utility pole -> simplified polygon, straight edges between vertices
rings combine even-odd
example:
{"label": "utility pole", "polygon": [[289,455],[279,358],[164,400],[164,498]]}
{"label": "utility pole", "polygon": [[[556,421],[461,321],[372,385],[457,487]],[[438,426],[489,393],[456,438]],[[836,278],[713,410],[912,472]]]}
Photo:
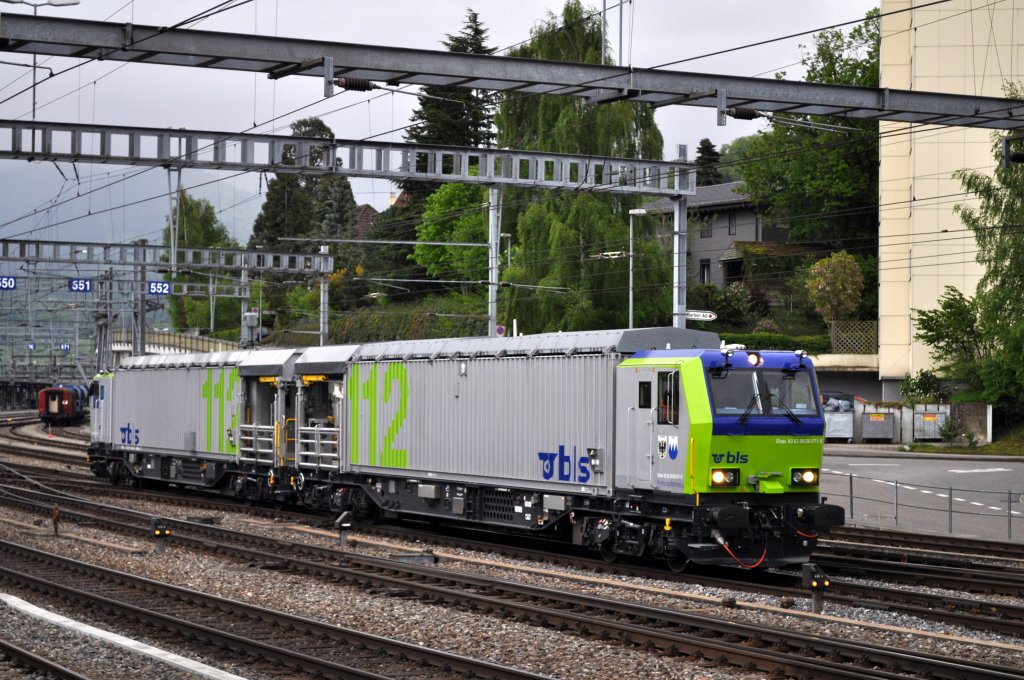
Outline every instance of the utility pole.
{"label": "utility pole", "polygon": [[489,250],[488,265],[489,269],[488,292],[488,337],[497,337],[497,299],[499,280],[499,254],[501,214],[503,191],[501,186],[492,185],[489,189],[489,235],[488,242]]}
{"label": "utility pole", "polygon": [[[324,346],[327,344],[328,332],[328,296],[329,274],[325,271],[321,271],[320,292],[319,339],[320,346]],[[329,252],[329,245],[321,245],[319,251],[322,256],[327,256]]]}
{"label": "utility pole", "polygon": [[146,345],[145,338],[146,324],[145,320],[146,310],[146,286],[147,282],[145,261],[146,257],[146,247],[148,240],[141,239],[134,242],[135,246],[135,281],[136,289],[134,293],[136,303],[133,317],[132,356],[146,355]]}

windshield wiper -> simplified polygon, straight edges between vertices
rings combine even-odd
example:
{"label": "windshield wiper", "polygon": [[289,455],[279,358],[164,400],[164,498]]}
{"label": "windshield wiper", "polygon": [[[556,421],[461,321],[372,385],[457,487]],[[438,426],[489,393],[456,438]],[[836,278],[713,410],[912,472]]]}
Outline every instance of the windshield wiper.
{"label": "windshield wiper", "polygon": [[758,401],[758,394],[754,393],[751,397],[750,401],[744,412],[739,419],[739,423],[743,424],[748,419],[752,412],[754,407]]}
{"label": "windshield wiper", "polygon": [[783,402],[779,396],[774,393],[770,393],[770,405],[773,398],[795,424],[799,424],[802,422],[796,414]]}

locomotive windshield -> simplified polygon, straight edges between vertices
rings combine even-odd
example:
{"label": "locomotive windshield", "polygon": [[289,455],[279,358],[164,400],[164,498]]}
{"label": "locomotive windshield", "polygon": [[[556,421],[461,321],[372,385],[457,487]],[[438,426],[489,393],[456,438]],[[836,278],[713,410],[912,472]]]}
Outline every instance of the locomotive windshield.
{"label": "locomotive windshield", "polygon": [[723,371],[712,369],[709,381],[715,416],[739,416],[744,420],[751,416],[782,416],[798,421],[800,416],[816,415],[818,411],[809,372],[778,369],[736,369]]}

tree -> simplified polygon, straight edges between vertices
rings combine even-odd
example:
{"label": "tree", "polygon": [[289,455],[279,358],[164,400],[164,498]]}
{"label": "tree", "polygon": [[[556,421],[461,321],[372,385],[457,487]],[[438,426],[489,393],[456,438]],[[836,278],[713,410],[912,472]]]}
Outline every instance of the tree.
{"label": "tree", "polygon": [[[984,271],[972,299],[948,287],[937,309],[916,311],[917,338],[932,347],[932,355],[944,376],[960,381],[994,406],[1003,421],[1019,422],[1024,411],[1024,362],[1019,361],[1024,352],[1024,301],[1019,293],[1024,287],[1024,164],[1010,164],[1005,167],[997,163],[993,175],[965,169],[954,174],[966,191],[977,197],[979,206],[957,205],[955,209],[974,236],[978,247],[977,259]],[[1004,89],[1008,98],[1020,99],[1024,95],[1024,86],[1008,82]],[[1000,159],[1002,140],[996,135],[993,146],[994,156]]]}
{"label": "tree", "polygon": [[697,186],[707,186],[717,184],[721,184],[723,180],[722,174],[719,170],[720,155],[715,146],[708,138],[702,138],[699,143],[695,160],[697,182]]}
{"label": "tree", "polygon": [[[418,108],[411,115],[412,126],[406,131],[406,140],[412,143],[454,146],[479,147],[490,145],[494,141],[493,119],[498,94],[490,90],[435,86],[422,87]],[[495,50],[486,44],[488,31],[480,22],[478,14],[471,9],[467,9],[466,19],[460,34],[450,35],[442,43],[449,52],[485,55],[491,55]],[[414,200],[421,199],[438,187],[434,183],[405,181],[399,184],[403,190],[413,195]]]}
{"label": "tree", "polygon": [[[307,250],[316,249],[316,241],[332,239],[351,239],[354,235],[356,203],[348,179],[337,174],[310,175],[282,172],[268,182],[266,199],[255,221],[249,246],[294,251],[304,246],[291,243],[282,248],[281,238],[305,238],[314,243],[305,246]],[[314,117],[295,121],[291,126],[293,136],[334,140],[333,131],[320,119]],[[264,304],[271,309],[287,310],[285,276],[268,276],[269,284]],[[359,264],[356,249],[336,243],[331,249],[337,267],[348,273],[355,271]],[[332,301],[336,306],[350,307],[361,296],[361,292],[347,294],[342,288],[353,283],[350,277],[335,277]],[[283,164],[295,165],[296,146],[285,146]],[[322,150],[312,149],[313,163],[320,163]],[[277,321],[286,321],[290,316],[282,312]]]}
{"label": "tree", "polygon": [[[427,86],[422,89],[418,107],[412,114],[413,126],[407,132],[407,139],[411,142],[429,144],[441,144],[476,147],[485,146],[494,140],[493,117],[497,101],[496,92],[489,90]],[[478,14],[468,8],[465,23],[461,32],[456,35],[449,34],[442,43],[449,52],[483,55],[494,54],[495,48],[486,45],[488,30],[480,23]]]}
{"label": "tree", "polygon": [[[489,145],[494,139],[493,118],[497,97],[494,91],[428,86],[422,88],[418,106],[411,118],[413,124],[406,132],[406,141],[422,144],[477,147]],[[420,222],[427,197],[440,188],[433,182],[401,181],[399,185],[402,191],[398,201],[376,219],[367,236],[372,239],[412,241],[418,239],[417,226]],[[367,278],[387,278],[420,279],[425,277],[425,269],[418,264],[413,248],[408,246],[376,246],[365,250],[365,256],[359,260]],[[448,34],[442,44],[451,52],[487,55],[495,50],[487,45],[487,31],[480,22],[477,13],[469,9],[462,30],[456,35]],[[436,291],[439,287],[428,283],[400,282],[414,294]]]}
{"label": "tree", "polygon": [[[333,176],[305,175],[283,171],[267,183],[267,197],[254,223],[250,246],[278,247],[279,239],[286,237],[309,237],[320,235],[324,209],[317,196],[319,185],[323,183],[341,182],[348,184],[347,179]],[[293,136],[334,139],[333,132],[319,118],[309,118],[295,121],[291,126]],[[295,165],[295,147],[286,147],[283,161],[285,165]]]}
{"label": "tree", "polygon": [[[178,196],[178,220],[177,245],[181,247],[200,248],[238,249],[238,245],[217,216],[215,208],[208,200],[194,198],[185,191],[181,191]],[[179,330],[199,328],[211,330],[211,305],[215,305],[213,322],[214,328],[237,328],[240,322],[241,309],[239,299],[227,299],[218,301],[215,297],[193,298],[189,297],[167,296],[168,313],[175,328]],[[208,270],[192,271],[180,267],[174,281],[209,285],[217,283],[216,271]],[[164,245],[171,245],[171,219],[169,216],[161,237]]]}
{"label": "tree", "polygon": [[[428,197],[422,223],[416,227],[418,240],[440,242],[486,243],[488,226],[488,201],[486,189],[475,185],[455,184],[446,184]],[[486,249],[461,246],[443,246],[422,244],[414,247],[412,258],[434,278],[478,281],[488,279],[488,254]]]}
{"label": "tree", "polygon": [[915,338],[932,347],[932,356],[936,363],[936,371],[946,379],[964,385],[973,392],[985,389],[979,368],[991,355],[991,348],[983,333],[980,323],[978,306],[975,300],[964,296],[962,292],[948,285],[939,299],[939,307],[929,310],[914,310]]}
{"label": "tree", "polygon": [[819,261],[810,268],[806,286],[807,294],[825,321],[830,324],[834,321],[846,318],[857,308],[863,286],[863,281],[859,264],[855,258],[845,251],[840,251]]}
{"label": "tree", "polygon": [[[597,259],[602,252],[628,250],[628,209],[638,206],[636,200],[592,194],[539,193],[507,189],[503,229],[513,235],[513,265],[504,274],[505,281],[514,284],[502,304],[527,332],[622,327],[627,323],[628,260]],[[498,146],[586,155],[661,159],[663,140],[648,106],[633,102],[590,105],[566,96],[525,95],[516,93],[505,96],[495,117]],[[531,40],[509,55],[521,58],[600,63],[603,46],[600,16],[585,11],[578,0],[567,0],[559,17],[551,14],[531,31]],[[654,222],[645,218],[635,220],[635,325],[656,325],[669,321],[671,266],[652,239]]]}
{"label": "tree", "polygon": [[[746,192],[768,221],[790,226],[790,241],[826,243],[861,254],[874,254],[877,248],[878,164],[878,122],[815,116],[775,114],[771,129],[753,137],[745,151],[740,170]],[[866,21],[845,34],[838,30],[826,30],[816,34],[813,52],[804,54],[801,63],[807,68],[807,82],[851,85],[877,88],[879,83],[879,35],[878,10],[871,10]],[[818,124],[841,126],[840,130],[817,127]]]}
{"label": "tree", "polygon": [[755,136],[751,135],[736,138],[732,142],[722,145],[719,151],[719,159],[718,168],[723,182],[741,181],[740,164]]}

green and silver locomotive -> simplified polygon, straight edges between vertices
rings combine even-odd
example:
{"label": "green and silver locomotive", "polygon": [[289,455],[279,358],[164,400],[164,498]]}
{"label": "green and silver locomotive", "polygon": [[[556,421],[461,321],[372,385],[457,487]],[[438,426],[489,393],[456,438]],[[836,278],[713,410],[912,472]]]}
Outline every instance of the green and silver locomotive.
{"label": "green and silver locomotive", "polygon": [[594,548],[607,558],[649,555],[680,569],[690,562],[763,567],[807,561],[820,532],[843,523],[843,508],[821,503],[818,478],[823,444],[823,419],[813,367],[805,353],[722,349],[715,334],[673,327],[493,338],[432,340],[127,359],[116,371],[100,376],[93,406],[92,468],[96,474],[127,482],[153,481],[208,488],[245,499],[287,502],[354,515],[362,519],[417,517],[556,536]]}

